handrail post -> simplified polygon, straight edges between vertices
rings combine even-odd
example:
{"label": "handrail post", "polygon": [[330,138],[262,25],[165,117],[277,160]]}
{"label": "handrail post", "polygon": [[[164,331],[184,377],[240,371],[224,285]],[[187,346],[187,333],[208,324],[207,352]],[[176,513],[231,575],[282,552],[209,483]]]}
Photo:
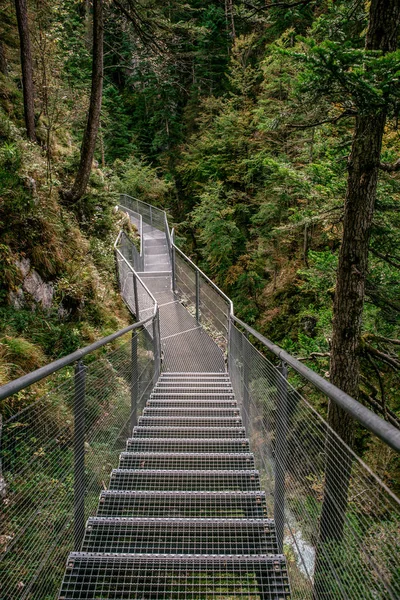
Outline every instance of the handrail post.
{"label": "handrail post", "polygon": [[137,320],[140,320],[140,310],[138,294],[137,287],[137,281],[135,273],[132,273],[133,281],[134,300],[135,304],[135,315]]}
{"label": "handrail post", "polygon": [[131,406],[130,427],[131,431],[130,434],[132,434],[133,429],[137,424],[137,406],[139,386],[138,375],[138,355],[137,332],[135,331],[132,332],[131,347],[131,364],[132,368],[131,371],[132,375],[131,388]]}
{"label": "handrail post", "polygon": [[172,229],[170,239],[171,237],[171,266],[172,288],[172,292],[175,293],[176,285],[175,287],[176,267],[176,258],[174,240],[174,229]]}
{"label": "handrail post", "polygon": [[242,397],[243,407],[243,424],[245,428],[247,434],[249,435],[250,416],[250,406],[249,383],[249,365],[247,361],[247,351],[248,343],[247,336],[242,334],[242,347],[243,381]]}
{"label": "handrail post", "polygon": [[286,463],[287,441],[288,415],[288,390],[287,381],[288,371],[286,363],[282,362],[278,368],[279,376],[277,373],[276,428],[275,461],[275,477],[274,500],[274,515],[278,548],[278,552],[283,553],[283,546],[285,515],[285,481]]}
{"label": "handrail post", "polygon": [[86,379],[85,366],[80,359],[75,366],[75,370],[74,383],[75,387],[74,398],[74,547],[75,551],[79,551],[81,546],[85,527],[85,425],[85,391]]}
{"label": "handrail post", "polygon": [[153,219],[152,210],[152,206],[150,206],[150,225],[153,226]]}
{"label": "handrail post", "polygon": [[160,335],[159,318],[159,314],[158,309],[156,313],[153,320],[153,341],[154,363],[154,385],[155,385],[159,377],[161,369],[160,365],[161,359],[161,346]]}
{"label": "handrail post", "polygon": [[200,280],[199,271],[197,270],[195,271],[195,275],[196,283],[195,281],[196,289],[196,319],[197,323],[200,323]]}

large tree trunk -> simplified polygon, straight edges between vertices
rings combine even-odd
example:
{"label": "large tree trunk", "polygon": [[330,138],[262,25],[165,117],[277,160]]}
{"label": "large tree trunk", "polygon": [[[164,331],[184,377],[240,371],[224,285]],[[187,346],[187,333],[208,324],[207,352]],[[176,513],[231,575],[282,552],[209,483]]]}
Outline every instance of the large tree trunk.
{"label": "large tree trunk", "polygon": [[24,108],[24,112],[27,135],[32,141],[36,140],[34,113],[34,97],[33,74],[32,60],[29,29],[28,23],[27,4],[26,0],[15,0],[16,14],[17,18],[20,42],[21,67],[22,73]]}
{"label": "large tree trunk", "polygon": [[103,13],[103,0],[93,0],[93,48],[92,71],[92,80],[90,102],[87,123],[82,143],[80,163],[74,184],[70,191],[64,191],[62,195],[64,199],[70,202],[75,202],[79,200],[85,192],[89,179],[92,165],[100,119],[102,99],[103,79],[103,40],[104,36]]}
{"label": "large tree trunk", "polygon": [[6,75],[8,71],[8,69],[5,51],[4,44],[2,40],[0,38],[0,73]]}
{"label": "large tree trunk", "polygon": [[[373,107],[369,114],[365,111],[357,117],[348,167],[349,172],[344,210],[343,237],[340,252],[335,295],[330,377],[332,383],[356,399],[358,395],[360,374],[359,354],[366,279],[368,267],[368,256],[370,235],[375,206],[377,184],[383,133],[386,121],[386,109]],[[352,462],[351,455],[344,449],[340,451],[334,435],[327,434],[327,460],[324,495],[320,525],[320,536],[316,569],[316,585],[322,582],[323,566],[328,551],[324,545],[339,542],[343,535]],[[365,49],[389,52],[396,49],[400,15],[400,0],[372,0]],[[354,421],[346,412],[331,402],[329,408],[328,423],[349,447],[353,445]]]}

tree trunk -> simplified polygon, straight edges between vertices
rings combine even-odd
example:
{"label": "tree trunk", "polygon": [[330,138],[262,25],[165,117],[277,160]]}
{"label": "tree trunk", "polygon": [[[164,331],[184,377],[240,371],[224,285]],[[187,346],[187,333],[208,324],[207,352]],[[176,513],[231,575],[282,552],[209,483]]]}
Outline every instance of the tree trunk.
{"label": "tree trunk", "polygon": [[27,135],[30,140],[36,141],[34,113],[34,97],[33,74],[32,60],[29,29],[28,24],[27,4],[26,0],[15,0],[16,14],[17,18],[20,42],[20,49],[24,106],[24,112]]}
{"label": "tree trunk", "polygon": [[8,69],[5,51],[4,44],[2,40],[0,38],[0,71],[3,75],[7,75]]}
{"label": "tree trunk", "polygon": [[103,0],[93,0],[93,48],[92,71],[92,80],[90,102],[87,123],[82,144],[80,162],[76,178],[71,190],[62,192],[63,198],[70,202],[75,202],[79,200],[85,192],[90,176],[98,131],[99,127],[102,99],[103,77],[103,40],[104,36],[103,15]]}
{"label": "tree trunk", "polygon": [[[365,111],[357,117],[348,167],[349,172],[345,202],[342,245],[340,250],[334,306],[330,377],[332,383],[356,399],[358,395],[360,374],[359,354],[370,236],[375,206],[379,164],[387,109],[371,107],[370,115]],[[335,436],[328,433],[324,497],[320,523],[320,535],[316,568],[315,585],[321,584],[328,549],[323,545],[340,542],[343,534],[352,461],[351,455],[345,449],[340,450]],[[395,51],[400,17],[400,0],[371,0],[368,29],[366,39],[366,50]],[[349,447],[353,444],[354,420],[342,409],[330,401],[328,423]],[[327,594],[323,585],[320,592]],[[331,558],[329,569],[333,567]]]}

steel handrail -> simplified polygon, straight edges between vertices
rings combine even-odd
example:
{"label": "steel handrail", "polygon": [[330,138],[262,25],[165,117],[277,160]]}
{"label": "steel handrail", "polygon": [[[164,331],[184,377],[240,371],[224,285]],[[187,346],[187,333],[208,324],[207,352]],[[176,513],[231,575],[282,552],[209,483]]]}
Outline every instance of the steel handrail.
{"label": "steel handrail", "polygon": [[62,368],[82,359],[87,355],[126,334],[142,327],[147,323],[155,318],[153,314],[145,319],[120,330],[68,355],[50,363],[0,387],[0,400],[3,400],[29,386],[56,372]]}
{"label": "steel handrail", "polygon": [[259,333],[254,329],[233,315],[232,320],[239,325],[259,341],[272,353],[290,366],[294,370],[317,388],[360,423],[373,433],[393,449],[400,453],[400,430],[371,411],[366,407],[343,391],[325,379],[278,346]]}

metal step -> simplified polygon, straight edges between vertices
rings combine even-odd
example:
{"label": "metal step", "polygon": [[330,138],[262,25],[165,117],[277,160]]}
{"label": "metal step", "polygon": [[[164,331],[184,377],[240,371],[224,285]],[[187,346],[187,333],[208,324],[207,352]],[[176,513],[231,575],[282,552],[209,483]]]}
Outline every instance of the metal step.
{"label": "metal step", "polygon": [[133,490],[208,491],[219,491],[240,490],[244,491],[260,489],[259,472],[254,470],[161,470],[113,469],[111,474],[110,489]]}
{"label": "metal step", "polygon": [[163,380],[158,382],[155,387],[153,391],[159,391],[173,389],[171,390],[180,389],[197,390],[202,390],[206,391],[210,390],[217,391],[229,391],[233,393],[231,384],[227,381],[204,381],[195,379],[197,380],[167,381]]}
{"label": "metal step", "polygon": [[160,398],[167,399],[193,399],[197,400],[204,399],[233,399],[234,397],[233,393],[227,392],[195,392],[197,391],[189,392],[185,392],[178,390],[171,392],[165,392],[153,391],[150,396],[151,399],[156,399]]}
{"label": "metal step", "polygon": [[212,597],[216,597],[220,600],[232,600],[238,598],[260,600],[290,600],[290,590],[286,563],[283,555],[211,555],[105,554],[77,552],[70,554],[67,560],[66,570],[58,600],[98,599],[105,600],[156,600],[166,599],[175,600],[208,600]]}
{"label": "metal step", "polygon": [[178,427],[176,426],[164,427],[135,426],[133,430],[133,436],[145,437],[188,438],[236,438],[246,438],[245,427],[189,427]]}
{"label": "metal step", "polygon": [[143,416],[148,417],[181,417],[185,416],[186,418],[193,417],[220,418],[220,417],[227,418],[225,417],[231,418],[240,417],[240,411],[238,407],[222,408],[206,408],[202,407],[198,409],[194,402],[192,407],[158,407],[146,406],[143,411]]}
{"label": "metal step", "polygon": [[128,439],[126,448],[128,452],[146,452],[150,451],[157,452],[229,452],[247,452],[249,449],[249,440],[246,438],[193,438],[185,438],[135,437]]}
{"label": "metal step", "polygon": [[220,378],[224,378],[230,380],[229,374],[225,371],[207,372],[191,372],[179,372],[161,373],[161,380],[166,379],[178,379],[182,377],[187,378],[199,378],[208,379],[217,377]]}
{"label": "metal step", "polygon": [[136,516],[159,517],[209,517],[232,518],[266,518],[267,514],[265,493],[260,491],[240,492],[220,492],[166,491],[162,492],[156,491],[132,491],[106,490],[101,492],[97,514],[101,516],[128,517]]}
{"label": "metal step", "polygon": [[190,469],[213,470],[220,469],[224,470],[235,469],[254,469],[254,455],[250,453],[226,453],[174,452],[170,453],[160,452],[143,452],[139,453],[129,452],[123,452],[120,456],[120,461],[119,468],[127,469]]}
{"label": "metal step", "polygon": [[196,427],[219,427],[223,428],[228,427],[238,427],[242,426],[242,421],[240,416],[230,417],[188,417],[184,416],[178,417],[167,417],[163,416],[161,417],[141,416],[138,420],[138,425],[140,426],[155,427],[165,425],[166,428],[191,426]]}
{"label": "metal step", "polygon": [[274,522],[270,519],[227,519],[205,518],[149,518],[143,517],[131,518],[89,517],[81,550],[85,552],[128,553],[187,554],[270,554],[278,553]]}
{"label": "metal step", "polygon": [[213,408],[235,408],[239,406],[235,400],[194,400],[170,399],[166,400],[162,399],[152,399],[147,401],[146,407],[154,407],[166,408],[170,407],[183,408],[191,408],[193,407],[206,409]]}

